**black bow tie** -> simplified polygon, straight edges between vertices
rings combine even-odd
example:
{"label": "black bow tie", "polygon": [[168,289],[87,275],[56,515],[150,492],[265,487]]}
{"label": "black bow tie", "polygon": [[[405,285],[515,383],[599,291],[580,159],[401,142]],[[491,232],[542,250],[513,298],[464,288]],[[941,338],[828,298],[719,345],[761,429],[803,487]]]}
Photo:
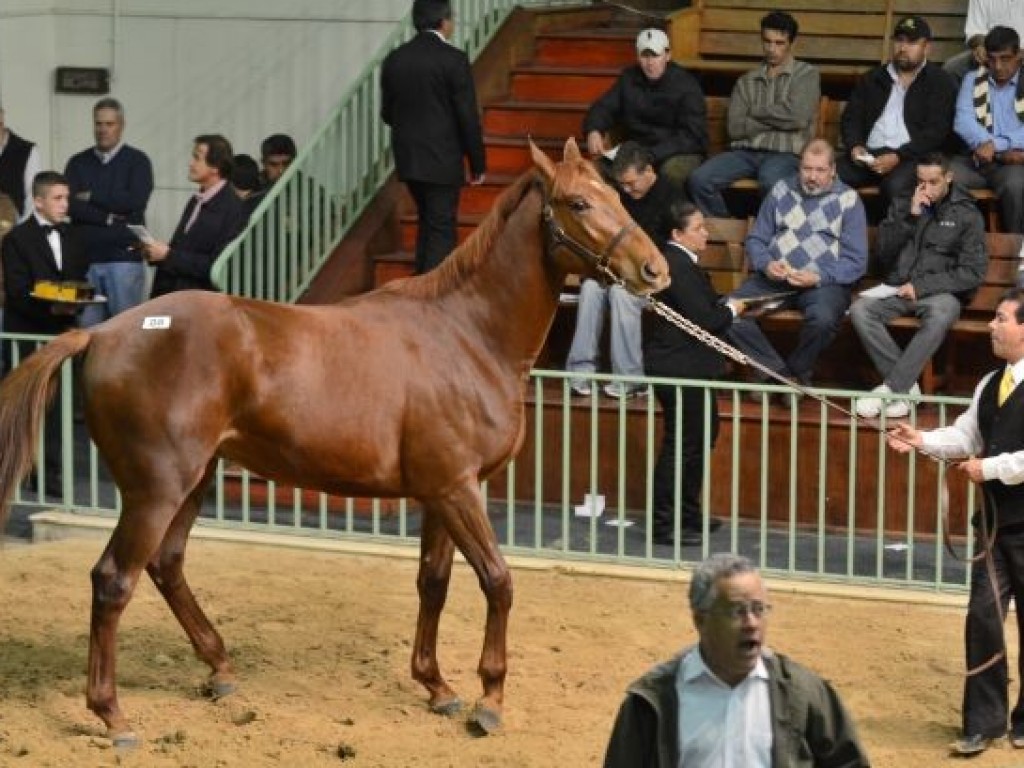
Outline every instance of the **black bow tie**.
{"label": "black bow tie", "polygon": [[59,233],[60,231],[59,227],[52,225],[45,224],[41,226],[44,236],[49,236],[49,234],[55,231]]}

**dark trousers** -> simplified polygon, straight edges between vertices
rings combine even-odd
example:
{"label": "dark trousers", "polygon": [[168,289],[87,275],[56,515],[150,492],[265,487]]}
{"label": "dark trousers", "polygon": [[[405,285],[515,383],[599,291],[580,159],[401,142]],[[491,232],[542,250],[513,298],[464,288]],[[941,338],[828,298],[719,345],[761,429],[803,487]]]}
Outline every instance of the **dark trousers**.
{"label": "dark trousers", "polygon": [[901,162],[888,174],[881,176],[865,166],[853,162],[848,155],[848,153],[837,158],[837,174],[842,181],[852,187],[879,186],[882,202],[880,214],[884,215],[890,202],[897,197],[911,197],[917,183],[916,170],[916,161],[906,160]]}
{"label": "dark trousers", "polygon": [[[967,677],[964,690],[962,714],[964,734],[1000,737],[1006,733],[1008,720],[1008,661],[1004,658],[982,672]],[[986,567],[982,562],[973,567],[965,631],[966,659],[968,670],[982,665],[1003,649],[1004,633]],[[1002,610],[1005,616],[1011,594],[1015,603],[1019,636],[1024,638],[1024,524],[1014,524],[998,531],[992,552]],[[1024,727],[1024,688],[1021,689],[1010,719],[1011,727],[1017,729]],[[1024,681],[1024,655],[1018,660],[1017,681]]]}
{"label": "dark trousers", "polygon": [[457,245],[457,213],[462,186],[438,184],[416,181],[406,181],[417,208],[418,222],[415,261],[416,274],[423,274],[438,266]]}
{"label": "dark trousers", "polygon": [[[715,394],[698,387],[674,387],[658,385],[653,388],[662,409],[664,433],[653,477],[653,529],[655,533],[669,533],[673,532],[676,489],[681,479],[681,525],[682,529],[701,530],[703,519],[701,496],[704,468],[705,446],[714,447],[719,430],[719,416]],[[676,432],[680,414],[682,418],[681,453],[682,478],[678,474],[676,461],[677,443]],[[710,412],[710,433],[705,435],[705,399],[707,395]]]}

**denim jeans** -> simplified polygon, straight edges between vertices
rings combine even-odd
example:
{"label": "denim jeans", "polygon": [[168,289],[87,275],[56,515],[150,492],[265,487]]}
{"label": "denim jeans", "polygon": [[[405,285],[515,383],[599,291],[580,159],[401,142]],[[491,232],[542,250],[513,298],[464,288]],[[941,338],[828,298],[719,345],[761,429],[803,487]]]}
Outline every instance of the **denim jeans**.
{"label": "denim jeans", "polygon": [[690,174],[688,182],[690,195],[694,203],[707,216],[727,218],[730,214],[721,191],[735,181],[747,178],[757,178],[762,198],[780,179],[794,175],[798,172],[799,160],[796,155],[786,152],[775,152],[745,149],[729,151],[713,156]]}
{"label": "denim jeans", "polygon": [[90,305],[85,308],[78,322],[83,327],[90,327],[142,303],[144,299],[145,265],[141,262],[123,262],[104,262],[92,264],[87,271],[87,280],[95,287],[96,293],[108,298],[105,304]]}

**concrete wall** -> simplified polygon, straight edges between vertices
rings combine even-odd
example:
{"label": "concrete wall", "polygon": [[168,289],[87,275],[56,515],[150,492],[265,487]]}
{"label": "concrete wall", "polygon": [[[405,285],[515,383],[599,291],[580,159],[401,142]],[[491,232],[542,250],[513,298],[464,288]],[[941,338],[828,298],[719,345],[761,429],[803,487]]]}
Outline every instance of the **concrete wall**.
{"label": "concrete wall", "polygon": [[160,0],[5,0],[0,3],[0,93],[10,128],[39,145],[44,166],[62,170],[69,156],[92,144],[91,107],[98,96],[54,94],[54,73],[58,66],[105,67],[111,69],[111,94],[126,105],[126,141],[146,151],[154,163],[157,188],[149,210],[150,227],[158,236],[169,237],[191,188],[186,173],[192,137],[200,133],[223,133],[237,151],[258,156],[260,139],[273,132],[291,133],[300,146],[320,124],[410,6],[409,0]]}

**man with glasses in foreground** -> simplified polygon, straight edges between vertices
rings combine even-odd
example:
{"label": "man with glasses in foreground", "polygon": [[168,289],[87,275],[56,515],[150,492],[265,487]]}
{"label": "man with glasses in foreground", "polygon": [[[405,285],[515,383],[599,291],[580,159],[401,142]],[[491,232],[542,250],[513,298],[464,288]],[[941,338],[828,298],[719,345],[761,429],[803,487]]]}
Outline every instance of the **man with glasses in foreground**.
{"label": "man with glasses in foreground", "polygon": [[690,607],[700,642],[654,668],[630,685],[616,720],[604,762],[605,768],[666,768],[730,765],[754,768],[809,766],[820,768],[862,768],[871,764],[857,739],[853,724],[833,688],[816,674],[764,645],[769,605],[762,578],[747,557],[718,552],[695,568],[689,590]]}

